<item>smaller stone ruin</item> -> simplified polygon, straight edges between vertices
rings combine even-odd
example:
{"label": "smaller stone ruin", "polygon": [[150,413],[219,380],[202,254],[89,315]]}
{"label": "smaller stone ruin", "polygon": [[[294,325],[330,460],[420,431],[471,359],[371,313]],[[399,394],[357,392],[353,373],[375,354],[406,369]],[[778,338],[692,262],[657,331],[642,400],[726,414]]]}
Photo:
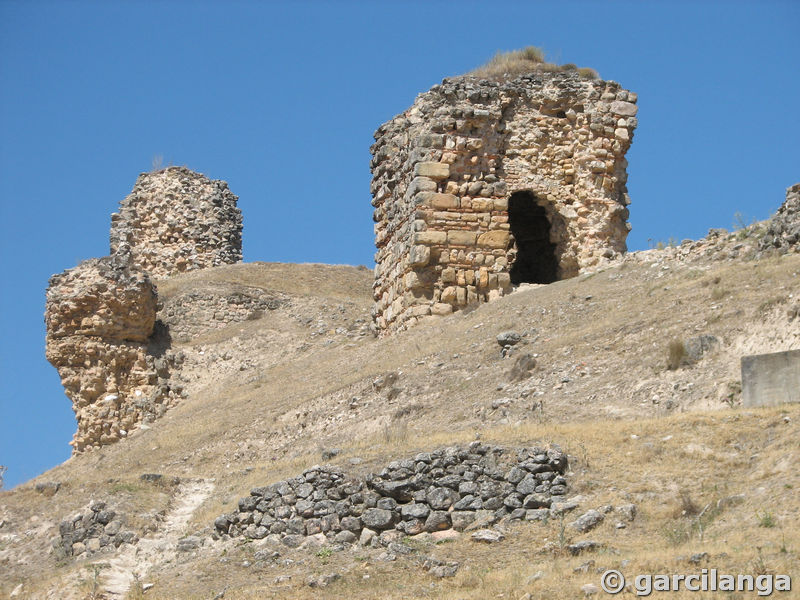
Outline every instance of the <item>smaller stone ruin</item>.
{"label": "smaller stone ruin", "polygon": [[168,361],[175,365],[175,356],[166,354],[155,339],[157,298],[155,288],[146,273],[130,265],[129,255],[114,255],[98,259],[92,259],[51,278],[46,300],[46,358],[57,368],[67,395],[73,403],[78,429],[71,444],[75,452],[118,441],[143,422],[157,418],[180,396],[180,389],[170,386]]}
{"label": "smaller stone ruin", "polygon": [[50,278],[46,301],[46,357],[59,373],[77,418],[78,428],[72,443],[74,453],[119,441],[143,423],[155,420],[184,395],[183,387],[172,374],[182,365],[182,353],[173,353],[167,324],[157,318],[158,300],[154,279],[171,276],[182,272],[241,261],[242,218],[234,196],[224,181],[214,181],[182,167],[172,167],[159,171],[140,175],[131,194],[121,202],[120,212],[113,215],[110,237],[111,256],[84,261],[76,267]]}
{"label": "smaller stone ruin", "polygon": [[240,262],[242,258],[242,217],[237,205],[237,197],[229,189],[225,181],[209,179],[184,167],[170,167],[160,171],[140,174],[131,193],[120,204],[119,212],[111,215],[110,249],[113,254],[124,248],[129,249],[134,263],[155,278],[167,277],[181,272]]}
{"label": "smaller stone ruin", "polygon": [[107,507],[106,502],[92,502],[88,511],[77,514],[71,518],[62,521],[59,525],[59,537],[54,540],[53,546],[60,555],[81,558],[95,554],[112,551],[123,544],[136,544],[139,540],[135,532],[125,529],[125,520],[124,516]]}
{"label": "smaller stone ruin", "polygon": [[401,536],[451,529],[464,530],[474,523],[485,526],[506,517],[513,520],[540,520],[548,518],[552,510],[567,510],[575,507],[566,502],[567,483],[566,479],[567,457],[556,445],[548,449],[536,447],[512,449],[473,442],[466,447],[448,447],[390,463],[380,472],[363,478],[349,475],[334,467],[314,466],[294,478],[251,490],[250,495],[239,500],[238,511],[218,517],[214,525],[219,534],[256,539],[269,537],[292,547],[300,546],[312,535],[318,541],[364,544],[391,531]]}

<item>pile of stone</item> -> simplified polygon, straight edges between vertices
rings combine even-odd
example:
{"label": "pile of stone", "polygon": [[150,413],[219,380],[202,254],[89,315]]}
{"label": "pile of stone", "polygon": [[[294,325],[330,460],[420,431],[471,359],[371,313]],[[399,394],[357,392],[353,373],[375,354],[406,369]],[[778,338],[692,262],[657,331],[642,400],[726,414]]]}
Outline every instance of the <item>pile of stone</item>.
{"label": "pile of stone", "polygon": [[53,545],[64,556],[84,557],[105,551],[109,552],[124,543],[133,544],[138,543],[138,537],[134,532],[123,529],[124,518],[113,510],[107,508],[106,503],[97,501],[91,504],[90,510],[84,513],[79,513],[70,519],[62,521],[59,526],[59,537],[55,539]]}
{"label": "pile of stone", "polygon": [[760,241],[760,248],[764,250],[774,248],[784,253],[791,250],[800,251],[800,182],[787,189],[786,199],[773,218],[768,222],[767,230]]}
{"label": "pile of stone", "polygon": [[390,463],[381,472],[361,478],[349,476],[333,466],[314,466],[295,478],[252,489],[250,495],[239,500],[237,512],[222,515],[215,520],[215,528],[219,534],[257,539],[270,537],[292,547],[301,546],[310,535],[339,543],[367,542],[382,532],[395,531],[400,535],[412,535],[449,529],[463,530],[474,524],[494,522],[502,518],[536,520],[549,513],[552,503],[565,502],[567,457],[558,447],[509,449],[473,442],[466,447],[448,447]]}

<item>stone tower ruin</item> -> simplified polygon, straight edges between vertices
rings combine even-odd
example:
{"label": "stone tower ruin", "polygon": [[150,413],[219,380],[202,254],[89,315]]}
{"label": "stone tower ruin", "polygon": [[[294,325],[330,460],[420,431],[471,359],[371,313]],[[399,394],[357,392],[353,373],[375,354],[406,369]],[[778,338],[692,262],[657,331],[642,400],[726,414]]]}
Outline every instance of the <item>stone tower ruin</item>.
{"label": "stone tower ruin", "polygon": [[372,187],[377,252],[374,289],[376,326],[383,332],[403,329],[428,315],[445,315],[463,307],[500,297],[521,283],[547,283],[570,277],[626,251],[628,207],[626,158],[637,122],[637,96],[615,82],[587,78],[575,71],[539,71],[501,82],[469,76],[447,79],[418,97],[411,108],[379,127],[372,150]]}
{"label": "stone tower ruin", "polygon": [[185,394],[182,383],[172,375],[181,368],[182,354],[171,351],[169,331],[158,318],[158,295],[153,280],[187,271],[241,261],[242,216],[225,181],[215,181],[183,167],[170,167],[164,170],[140,174],[132,191],[120,204],[120,211],[112,216],[109,256],[88,260],[50,279],[46,299],[46,358],[57,369],[76,416],[78,429],[71,444],[74,452],[86,451],[121,440],[144,424],[160,417]]}
{"label": "stone tower ruin", "polygon": [[112,255],[125,248],[129,249],[134,263],[156,278],[166,277],[180,272],[240,262],[242,258],[242,217],[236,203],[238,198],[229,189],[225,181],[209,179],[205,176],[183,167],[169,167],[163,170],[140,174],[131,193],[121,201],[119,211],[111,216],[110,247]]}

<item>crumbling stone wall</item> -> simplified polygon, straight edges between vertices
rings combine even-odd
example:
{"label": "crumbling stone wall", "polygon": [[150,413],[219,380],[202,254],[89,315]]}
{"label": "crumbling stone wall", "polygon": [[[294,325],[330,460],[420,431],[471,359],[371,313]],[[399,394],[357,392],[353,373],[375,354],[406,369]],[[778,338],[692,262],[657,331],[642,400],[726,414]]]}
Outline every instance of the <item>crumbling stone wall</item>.
{"label": "crumbling stone wall", "polygon": [[290,303],[290,299],[284,294],[266,292],[259,288],[242,286],[235,292],[216,293],[212,286],[206,286],[204,290],[195,290],[163,299],[158,315],[164,324],[168,326],[171,339],[180,342],[184,342],[204,333],[235,323],[258,319],[267,311],[275,310]]}
{"label": "crumbling stone wall", "polygon": [[134,262],[155,278],[162,278],[181,272],[238,262],[242,261],[242,217],[236,203],[238,198],[230,191],[226,182],[212,179],[183,167],[169,167],[160,171],[140,174],[131,193],[120,204],[119,212],[112,214],[110,240],[111,253],[129,249]]}
{"label": "crumbling stone wall", "polygon": [[[241,261],[242,218],[234,196],[224,181],[215,181],[182,167],[173,167],[139,176],[131,194],[121,202],[119,213],[113,214],[110,236],[111,256],[87,261],[50,279],[46,302],[46,357],[58,370],[67,395],[71,399],[79,427],[71,443],[75,453],[118,441],[142,424],[158,418],[185,393],[175,374],[182,364],[183,354],[170,350],[170,332],[164,322],[157,319],[157,292],[151,278],[167,277],[180,272]],[[221,320],[242,318],[264,302],[230,302]],[[172,306],[166,312],[174,317]]]}
{"label": "crumbling stone wall", "polygon": [[417,98],[413,106],[378,129],[372,150],[372,188],[377,252],[374,289],[376,326],[383,330],[403,329],[426,315],[444,315],[464,306],[497,298],[512,289],[510,272],[519,252],[509,225],[509,198],[516,192],[530,192],[530,202],[544,208],[560,280],[626,251],[628,199],[625,155],[637,124],[637,96],[611,81],[586,79],[573,72],[539,72],[500,83],[467,76],[445,80]]}
{"label": "crumbling stone wall", "polygon": [[59,537],[54,540],[53,546],[60,556],[73,556],[82,558],[103,552],[110,552],[124,544],[135,544],[139,541],[136,533],[124,528],[126,520],[124,516],[107,507],[106,503],[98,501],[91,504],[88,511],[79,513],[68,519],[63,520],[59,525]]}
{"label": "crumbling stone wall", "polygon": [[46,358],[57,368],[67,395],[73,403],[78,428],[71,444],[76,452],[111,443],[125,437],[143,422],[157,418],[181,395],[181,388],[170,381],[170,368],[179,365],[181,357],[165,350],[158,338],[156,324],[157,295],[148,274],[131,264],[130,255],[118,254],[87,261],[50,279],[46,300]]}
{"label": "crumbling stone wall", "polygon": [[465,447],[447,447],[391,463],[380,472],[360,479],[332,467],[318,466],[310,468],[297,477],[252,490],[249,496],[239,500],[238,512],[222,515],[215,520],[215,528],[220,534],[258,539],[270,536],[290,546],[299,546],[310,536],[323,536],[329,540],[342,543],[369,543],[374,537],[391,532],[403,536],[449,529],[463,530],[476,522],[485,526],[502,518],[536,520],[548,518],[552,510],[563,511],[575,507],[566,501],[567,483],[565,476],[568,457],[557,447],[511,449],[474,442]]}
{"label": "crumbling stone wall", "polygon": [[794,251],[800,251],[800,182],[787,188],[785,201],[768,223],[766,230],[760,241],[761,250],[776,249],[782,253]]}

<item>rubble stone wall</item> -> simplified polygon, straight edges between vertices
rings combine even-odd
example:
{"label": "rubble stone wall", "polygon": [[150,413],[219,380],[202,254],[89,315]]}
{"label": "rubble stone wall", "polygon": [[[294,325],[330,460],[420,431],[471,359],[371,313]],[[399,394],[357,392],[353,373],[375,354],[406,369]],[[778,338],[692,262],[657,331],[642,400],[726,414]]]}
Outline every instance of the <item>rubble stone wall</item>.
{"label": "rubble stone wall", "polygon": [[78,427],[71,445],[76,452],[114,442],[126,436],[143,422],[157,418],[180,396],[180,387],[170,385],[170,368],[178,365],[180,358],[159,345],[156,323],[157,295],[148,274],[131,264],[129,255],[115,255],[87,261],[50,279],[46,300],[46,357],[57,369],[76,416]]}
{"label": "rubble stone wall", "polygon": [[119,212],[112,214],[110,240],[111,254],[129,248],[135,263],[157,279],[181,272],[239,262],[242,260],[242,217],[237,205],[237,197],[230,191],[226,182],[212,179],[183,167],[170,167],[159,171],[140,174],[131,193],[121,202]]}
{"label": "rubble stone wall", "polygon": [[786,190],[786,199],[777,212],[768,222],[766,231],[760,242],[761,250],[776,249],[783,253],[800,251],[800,183],[796,183]]}
{"label": "rubble stone wall", "polygon": [[[173,167],[139,176],[130,195],[120,203],[120,212],[113,214],[110,235],[111,256],[86,261],[50,279],[46,302],[46,357],[58,370],[79,425],[72,443],[74,453],[119,441],[142,424],[158,418],[186,392],[175,374],[183,362],[183,353],[170,350],[172,324],[186,337],[198,333],[199,320],[211,316],[214,324],[245,319],[259,309],[270,307],[266,299],[226,298],[210,316],[197,305],[195,319],[187,318],[191,310],[176,310],[177,301],[157,315],[157,291],[152,279],[167,277],[181,272],[241,261],[242,216],[225,181],[215,181],[182,167]],[[178,328],[175,318],[160,321],[161,317],[187,317],[185,325]]]}
{"label": "rubble stone wall", "polygon": [[558,447],[510,449],[474,442],[465,447],[448,447],[390,463],[381,472],[362,478],[349,475],[336,468],[320,466],[310,468],[297,477],[252,490],[250,495],[239,500],[238,512],[222,515],[215,520],[215,528],[219,534],[257,539],[271,536],[289,546],[299,546],[310,536],[322,535],[329,540],[346,543],[367,542],[369,537],[391,531],[403,536],[449,529],[463,530],[475,522],[492,523],[502,518],[535,520],[547,518],[560,503],[566,504],[567,483],[566,479],[567,457]]}
{"label": "rubble stone wall", "polygon": [[168,327],[172,339],[181,342],[187,341],[206,332],[221,328],[233,323],[258,319],[264,312],[277,309],[282,306],[289,304],[290,300],[286,295],[266,292],[258,288],[242,286],[236,293],[217,293],[207,288],[202,291],[191,291],[164,299],[158,316]]}
{"label": "rubble stone wall", "polygon": [[551,73],[541,72],[502,82],[465,77],[445,80],[417,98],[413,106],[378,129],[372,149],[372,188],[377,252],[374,289],[376,326],[383,331],[403,329],[425,315],[445,315],[460,307],[500,297],[511,289],[510,271],[518,252],[510,231],[508,201],[514,192],[530,192],[547,215],[560,280],[626,251],[628,206],[626,156],[637,122],[637,96],[611,81],[587,79],[571,72]]}

